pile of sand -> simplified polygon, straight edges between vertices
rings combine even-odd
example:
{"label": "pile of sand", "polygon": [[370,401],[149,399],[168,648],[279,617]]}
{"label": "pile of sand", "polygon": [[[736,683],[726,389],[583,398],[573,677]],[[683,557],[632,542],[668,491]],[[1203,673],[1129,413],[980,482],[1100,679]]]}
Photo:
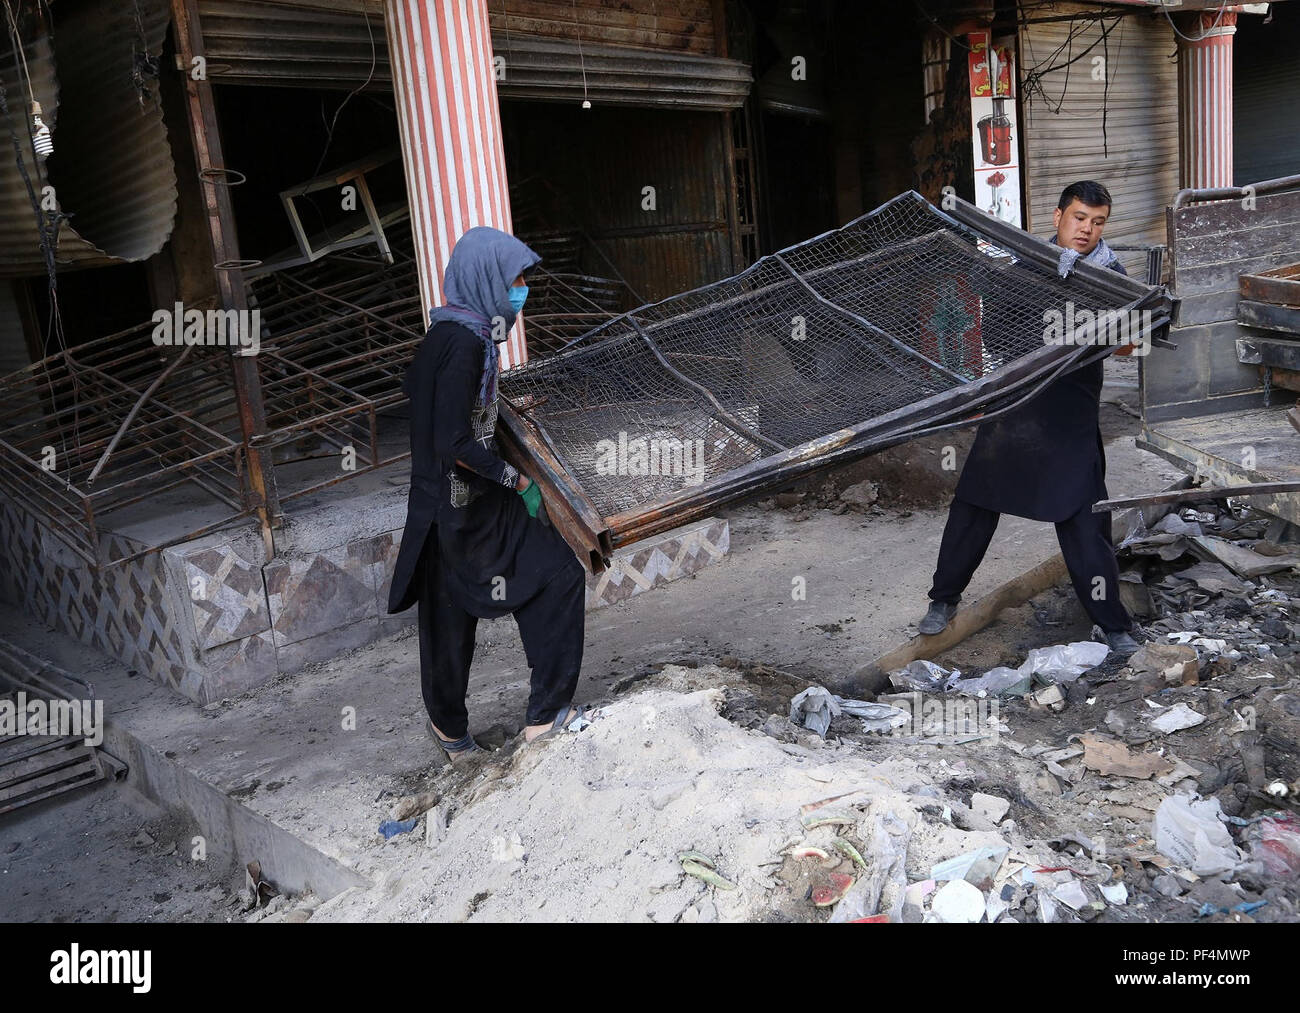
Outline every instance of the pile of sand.
{"label": "pile of sand", "polygon": [[[925,879],[932,864],[986,845],[1007,843],[992,827],[970,832],[920,813],[944,805],[931,768],[894,749],[882,762],[872,762],[850,746],[836,747],[811,738],[798,745],[739,727],[719,714],[725,695],[717,688],[685,692],[652,687],[620,698],[599,710],[589,728],[518,749],[509,759],[492,761],[412,831],[382,846],[392,850],[391,871],[374,889],[352,889],[317,908],[312,921],[383,920],[603,921],[825,920],[830,910],[815,908],[808,893],[834,872],[861,874],[830,845],[841,835],[862,853],[869,867],[883,860],[871,852],[882,818],[904,833],[906,880]],[[736,889],[722,890],[684,874],[678,853],[700,851]],[[857,824],[804,829],[800,807],[852,792],[818,811],[850,815]],[[782,853],[802,841],[831,850],[832,861],[796,860]],[[690,674],[693,686],[722,674],[703,668]],[[450,820],[439,833],[440,816]]]}

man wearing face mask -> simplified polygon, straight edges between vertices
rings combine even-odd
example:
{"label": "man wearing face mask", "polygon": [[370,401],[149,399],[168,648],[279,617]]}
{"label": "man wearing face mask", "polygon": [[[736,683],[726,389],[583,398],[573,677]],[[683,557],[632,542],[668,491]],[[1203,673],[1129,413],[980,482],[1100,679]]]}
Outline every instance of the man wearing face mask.
{"label": "man wearing face mask", "polygon": [[404,389],[410,398],[412,467],[407,519],[390,589],[388,612],[401,612],[418,602],[422,688],[430,735],[453,763],[481,751],[469,733],[465,702],[478,618],[515,617],[532,675],[525,730],[527,741],[568,726],[582,711],[571,706],[581,667],[584,634],[585,572],[563,539],[546,520],[539,487],[499,457],[495,443],[499,348],[527,299],[525,275],[541,258],[513,235],[478,226],[466,232],[455,245],[443,276],[446,304],[430,312],[430,327],[405,377]]}
{"label": "man wearing face mask", "polygon": [[[959,480],[943,534],[927,613],[917,626],[920,634],[935,635],[947,626],[990,543],[1002,512],[1054,523],[1063,557],[1078,599],[1110,648],[1121,656],[1133,653],[1138,645],[1129,632],[1133,623],[1119,597],[1118,569],[1110,536],[1110,513],[1092,514],[1092,504],[1108,497],[1104,482],[1105,456],[1099,426],[1100,395],[1103,383],[1102,358],[1058,378],[1025,405],[980,426]],[[1111,209],[1111,195],[1099,182],[1084,180],[1065,187],[1054,215],[1056,234],[1051,240],[1062,249],[1058,271],[1064,278],[1077,260],[1127,274],[1101,236]],[[997,320],[997,305],[987,306],[986,323]]]}

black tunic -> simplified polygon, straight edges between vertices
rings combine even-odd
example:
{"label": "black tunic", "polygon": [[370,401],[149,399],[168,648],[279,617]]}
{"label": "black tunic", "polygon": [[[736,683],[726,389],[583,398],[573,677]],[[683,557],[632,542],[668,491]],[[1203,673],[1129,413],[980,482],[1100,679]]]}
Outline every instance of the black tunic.
{"label": "black tunic", "polygon": [[[389,613],[401,612],[416,602],[418,588],[413,577],[427,538],[434,533],[438,549],[425,558],[442,567],[451,599],[468,613],[483,618],[496,618],[512,612],[530,600],[573,558],[573,553],[554,528],[528,516],[522,497],[502,484],[508,465],[474,438],[470,422],[482,374],[485,354],[479,337],[457,323],[441,322],[430,328],[405,376],[404,389],[410,398],[412,467],[407,516],[388,600]],[[453,467],[471,489],[471,500],[465,508],[453,506],[447,474]],[[457,459],[470,468],[456,466]]]}
{"label": "black tunic", "polygon": [[[991,510],[1042,521],[1059,522],[1074,516],[1082,508],[1105,498],[1105,455],[1099,425],[1100,396],[1104,377],[1104,358],[1061,376],[1026,404],[980,426],[956,487],[955,498]],[[1111,269],[1127,274],[1117,261]]]}

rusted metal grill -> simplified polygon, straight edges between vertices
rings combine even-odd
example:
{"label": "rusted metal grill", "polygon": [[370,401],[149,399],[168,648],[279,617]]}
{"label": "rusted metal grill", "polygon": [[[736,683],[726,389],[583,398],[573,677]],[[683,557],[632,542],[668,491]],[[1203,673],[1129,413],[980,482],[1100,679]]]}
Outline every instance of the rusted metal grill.
{"label": "rusted metal grill", "polygon": [[[1083,313],[1151,310],[1136,319],[1144,335],[1167,325],[1172,304],[1166,292],[1100,269],[1080,265],[1064,280],[1056,272],[1060,249],[999,222],[962,201],[943,212],[909,192],[839,229],[763,258],[735,277],[626,313],[585,335],[566,351],[505,374],[501,389],[511,408],[503,413],[507,450],[550,488],[553,517],[580,557],[596,571],[613,547],[675,527],[723,505],[938,428],[973,424],[980,414],[1009,408],[1061,374],[1113,350],[1084,338]],[[1059,313],[1071,342],[1045,343],[1052,312]]]}
{"label": "rusted metal grill", "polygon": [[[229,348],[154,344],[155,322],[151,322],[80,345],[0,379],[0,487],[81,559],[95,568],[128,562],[148,552],[220,529],[253,514]],[[423,332],[413,261],[404,251],[391,268],[360,258],[338,257],[260,279],[251,286],[249,304],[260,313],[260,351],[254,358],[266,403],[266,433],[251,440],[252,445],[272,452],[282,503],[399,460],[410,454],[404,436],[382,441],[377,413],[405,399],[399,384]],[[294,458],[290,446],[306,451],[300,441],[310,441],[312,453]],[[349,471],[340,466],[345,450],[356,456]],[[101,534],[111,530],[123,537],[114,545]],[[339,463],[328,468],[316,463],[324,456]]]}

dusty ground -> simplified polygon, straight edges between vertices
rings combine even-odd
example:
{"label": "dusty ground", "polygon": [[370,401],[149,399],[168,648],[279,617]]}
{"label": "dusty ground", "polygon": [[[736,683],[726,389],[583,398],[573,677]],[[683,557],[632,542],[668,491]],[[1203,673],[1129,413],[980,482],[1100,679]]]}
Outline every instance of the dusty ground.
{"label": "dusty ground", "polygon": [[56,796],[0,819],[0,920],[53,922],[224,921],[236,918],[242,905],[238,893],[242,883],[233,870],[191,860],[194,826],[181,816],[163,811],[125,785],[115,783]]}
{"label": "dusty ground", "polygon": [[[482,769],[466,773],[441,767],[421,728],[414,628],[195,715],[183,707],[165,720],[137,701],[136,730],[234,797],[365,874],[375,885],[318,905],[314,898],[286,899],[258,918],[492,919],[821,920],[810,892],[854,867],[840,851],[824,862],[781,855],[794,837],[829,848],[842,836],[867,856],[886,834],[906,838],[906,879],[924,879],[933,863],[986,843],[1005,841],[1010,852],[1001,874],[1016,906],[1002,917],[1041,919],[1028,886],[1049,894],[1065,879],[1125,879],[1133,900],[1085,913],[1105,919],[1193,918],[1196,906],[1151,891],[1152,865],[1122,857],[1150,852],[1150,808],[1173,786],[1110,784],[1066,760],[1064,783],[1035,754],[1139,701],[1112,699],[1121,680],[1099,682],[1093,703],[1074,692],[1060,715],[1008,703],[1001,716],[1009,729],[995,741],[937,744],[866,736],[852,719],[838,718],[826,742],[786,721],[790,696],[811,682],[839,688],[855,668],[910,637],[921,613],[956,469],[943,468],[945,446],[955,447],[957,469],[970,436],[960,431],[901,447],[763,502],[731,510],[732,552],[726,561],[663,589],[588,615],[586,658],[578,699],[603,708],[592,727],[532,749],[516,748],[528,675],[512,622],[482,623],[470,696],[471,729],[507,744]],[[134,852],[130,843],[143,823],[87,796],[66,803],[67,821],[96,839],[100,865],[87,868],[72,917],[241,918],[233,881],[158,882],[174,866]],[[1087,637],[1086,622],[1068,590],[1057,589],[1009,613],[939,661],[972,670],[1021,661],[1029,647]],[[967,597],[977,597],[1056,551],[1052,527],[1006,517]],[[1113,495],[1146,492],[1166,486],[1179,473],[1132,447],[1132,415],[1112,406],[1103,410]],[[37,815],[23,847],[42,857],[0,881],[0,908],[23,899],[23,917],[40,918],[67,877],[44,855],[58,837]],[[401,797],[427,790],[440,794],[447,836],[428,845],[428,818],[385,844],[374,832]],[[1283,741],[1294,733],[1270,702],[1296,673],[1279,669],[1271,681],[1236,672],[1200,695],[1221,702],[1271,689],[1257,707]],[[1175,734],[1174,750],[1190,759],[1214,756],[1228,715],[1217,708],[1206,726]],[[835,808],[852,822],[803,832],[799,808],[844,791],[859,793]],[[739,890],[719,890],[682,874],[677,852],[702,851]],[[838,492],[864,479],[879,483],[880,499],[866,510],[845,509]],[[968,807],[977,790],[1011,803],[1001,826],[982,819]],[[1256,920],[1295,920],[1291,900],[1257,882],[1254,896],[1274,892]],[[342,742],[336,732],[340,705],[360,706],[360,733]],[[1123,377],[1107,396],[1132,403],[1132,387]],[[791,599],[793,577],[807,581],[807,600]],[[210,903],[181,904],[183,888]],[[176,835],[158,825],[161,850]],[[1063,839],[1083,833],[1092,851]],[[1046,910],[1073,920],[1049,899]]]}

